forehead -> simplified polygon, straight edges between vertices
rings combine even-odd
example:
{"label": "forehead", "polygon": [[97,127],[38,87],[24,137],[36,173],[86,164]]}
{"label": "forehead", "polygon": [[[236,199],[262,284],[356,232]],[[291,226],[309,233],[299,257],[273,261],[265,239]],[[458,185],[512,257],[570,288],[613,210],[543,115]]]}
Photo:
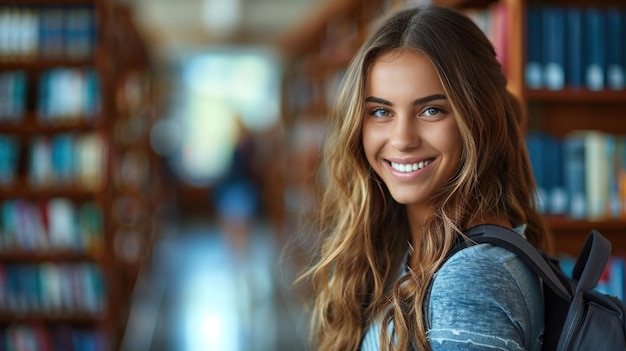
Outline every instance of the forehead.
{"label": "forehead", "polygon": [[441,93],[445,93],[439,76],[434,66],[429,57],[424,54],[408,49],[396,49],[382,54],[375,58],[369,68],[366,80],[366,89],[368,93],[377,92],[377,93],[386,92],[390,93],[401,88],[405,90],[413,90],[416,94],[422,91],[430,93],[434,92]]}

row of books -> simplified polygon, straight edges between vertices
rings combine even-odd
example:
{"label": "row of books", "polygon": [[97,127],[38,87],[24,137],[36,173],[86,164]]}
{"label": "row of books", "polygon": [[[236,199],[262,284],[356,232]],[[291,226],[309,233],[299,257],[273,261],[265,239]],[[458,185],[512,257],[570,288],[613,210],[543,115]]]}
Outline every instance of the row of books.
{"label": "row of books", "polygon": [[[93,69],[55,68],[41,73],[38,84],[37,109],[39,121],[49,124],[55,124],[72,122],[81,119],[91,120],[100,113],[102,104],[101,97],[101,90],[99,74]],[[28,84],[26,72],[22,70],[0,72],[0,121],[20,121],[24,115],[26,109]]]}
{"label": "row of books", "polygon": [[24,324],[19,324],[15,323],[6,326],[0,330],[0,350],[39,351],[105,351],[110,350],[110,341],[104,334],[93,329],[66,324],[52,325],[47,325],[42,323]]}
{"label": "row of books", "polygon": [[82,69],[58,68],[44,72],[40,77],[39,85],[38,108],[38,113],[39,117],[42,121],[51,123],[62,122],[79,118],[91,118],[100,113],[101,107],[101,92],[99,74],[93,69]]}
{"label": "row of books", "polygon": [[539,207],[543,213],[551,215],[565,215],[575,219],[600,220],[626,218],[626,136],[616,135],[595,131],[575,131],[561,138],[541,132],[531,132],[525,137],[535,178],[539,189],[538,194]]}
{"label": "row of books", "polygon": [[13,71],[8,71],[0,72],[0,121],[13,120],[19,120],[24,114],[26,106],[26,81],[27,79],[26,72],[22,70],[17,70]]}
{"label": "row of books", "polygon": [[71,316],[84,316],[88,315],[98,317],[104,311],[107,304],[105,281],[101,270],[97,265],[90,263],[45,263],[37,264],[0,264],[0,310],[6,313],[27,315],[36,314]]}
{"label": "row of books", "polygon": [[6,200],[0,203],[0,253],[25,252],[43,253],[64,251],[97,254],[102,252],[104,243],[103,224],[103,217],[101,209],[97,204],[91,201],[76,204],[66,198],[60,198],[43,199],[36,202],[23,199],[14,199]]}
{"label": "row of books", "polygon": [[0,6],[0,60],[20,60],[37,58],[50,59],[57,59],[61,58],[78,60],[90,57],[93,53],[97,37],[97,25],[93,7],[8,6]]}
{"label": "row of books", "polygon": [[44,135],[34,136],[29,144],[28,177],[30,185],[34,188],[43,188],[76,186],[88,190],[99,190],[106,179],[105,170],[106,151],[105,142],[98,133],[74,133],[70,132],[51,135]]}
{"label": "row of books", "polygon": [[[48,189],[54,187],[76,187],[88,190],[96,190],[100,188],[105,180],[106,147],[103,139],[98,133],[80,133],[68,132],[49,135],[39,135],[33,136],[26,146],[28,148],[27,177],[30,185],[35,189]],[[0,135],[0,185],[7,187],[12,186],[16,178],[20,163],[20,143],[17,137],[9,134]]]}
{"label": "row of books", "polygon": [[566,88],[596,91],[605,89],[618,90],[626,89],[625,71],[626,61],[625,51],[626,39],[626,9],[617,7],[608,8],[569,6],[546,6],[532,5],[527,8],[526,26],[527,30],[525,72],[525,84],[532,89],[562,90]]}

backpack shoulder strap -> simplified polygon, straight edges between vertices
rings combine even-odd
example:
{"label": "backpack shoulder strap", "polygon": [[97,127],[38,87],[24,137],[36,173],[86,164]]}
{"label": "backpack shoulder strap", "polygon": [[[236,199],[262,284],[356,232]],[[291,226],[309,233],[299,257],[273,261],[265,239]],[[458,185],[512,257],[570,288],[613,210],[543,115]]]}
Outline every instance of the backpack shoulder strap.
{"label": "backpack shoulder strap", "polygon": [[559,269],[551,262],[535,247],[520,235],[510,229],[501,226],[489,224],[483,224],[470,229],[464,234],[472,241],[478,243],[488,243],[502,247],[514,253],[545,282],[546,285],[558,295],[567,301],[572,300],[572,294],[571,290],[555,272]]}
{"label": "backpack shoulder strap", "polygon": [[591,230],[578,258],[575,264],[572,276],[574,280],[578,281],[575,293],[590,290],[596,286],[599,281],[604,270],[608,262],[611,252],[611,242],[595,230]]}

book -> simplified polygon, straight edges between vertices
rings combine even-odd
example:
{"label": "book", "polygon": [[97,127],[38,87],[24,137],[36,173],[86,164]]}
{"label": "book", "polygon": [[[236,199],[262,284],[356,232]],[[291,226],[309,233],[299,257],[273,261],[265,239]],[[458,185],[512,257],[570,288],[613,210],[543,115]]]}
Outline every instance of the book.
{"label": "book", "polygon": [[508,41],[507,33],[509,33],[509,15],[508,4],[505,2],[497,2],[490,5],[489,12],[491,19],[491,33],[490,38],[496,52],[496,58],[502,67],[502,71],[507,75],[509,71],[508,62]]}
{"label": "book", "polygon": [[50,244],[53,249],[70,249],[78,247],[76,229],[76,218],[74,206],[71,201],[65,198],[53,198],[48,201],[48,210],[49,230]]}
{"label": "book", "polygon": [[587,55],[585,69],[585,77],[586,87],[593,91],[599,91],[605,88],[606,51],[606,35],[605,24],[606,18],[605,13],[601,8],[590,7],[585,10],[585,19],[586,31],[585,42]]}
{"label": "book", "polygon": [[525,25],[526,39],[526,52],[524,72],[525,82],[526,86],[531,89],[538,89],[542,88],[544,84],[542,62],[542,45],[543,39],[542,22],[542,12],[540,7],[533,5],[529,5],[526,12],[526,21]]}
{"label": "book", "polygon": [[565,17],[565,13],[563,7],[551,6],[544,6],[542,14],[543,44],[543,75],[545,87],[550,90],[562,90],[565,86]]}
{"label": "book", "polygon": [[565,188],[568,194],[568,214],[571,218],[578,219],[585,219],[587,215],[587,203],[585,187],[586,187],[585,156],[585,140],[584,135],[580,132],[575,132],[565,136],[563,140],[563,160],[564,180]]}
{"label": "book", "polygon": [[584,70],[584,64],[586,55],[584,41],[584,12],[582,8],[575,6],[568,6],[566,9],[566,46],[567,50],[566,65],[566,84],[569,88],[576,89],[580,89],[585,87]]}
{"label": "book", "polygon": [[606,84],[610,90],[623,90],[625,87],[625,76],[624,67],[626,59],[624,55],[624,41],[626,38],[624,33],[625,27],[623,10],[619,8],[610,8],[606,10],[606,52]]}
{"label": "book", "polygon": [[67,58],[76,60],[85,59],[91,56],[94,44],[92,36],[93,32],[92,28],[94,25],[93,9],[85,7],[71,7],[64,10],[64,54]]}
{"label": "book", "polygon": [[30,149],[29,158],[28,178],[31,185],[36,188],[47,187],[51,185],[53,180],[53,167],[51,161],[51,148],[48,136],[34,136],[29,144]]}
{"label": "book", "polygon": [[620,206],[620,212],[619,219],[626,219],[626,136],[621,136],[616,136],[616,169],[615,169],[617,181],[617,185],[619,194]]}
{"label": "book", "polygon": [[585,189],[587,201],[587,220],[603,220],[607,218],[609,199],[609,164],[610,160],[607,145],[608,136],[604,133],[597,131],[587,131],[584,136],[585,152],[584,168],[585,174]]}
{"label": "book", "polygon": [[544,214],[548,212],[548,192],[546,186],[545,163],[545,157],[544,144],[546,136],[544,133],[538,132],[528,132],[525,137],[526,146],[528,151],[530,161],[533,174],[537,188],[536,199],[536,204],[539,211]]}
{"label": "book", "polygon": [[563,156],[562,145],[562,141],[554,135],[545,134],[543,142],[544,161],[543,165],[545,174],[544,184],[545,183],[547,202],[547,213],[553,215],[562,215],[567,214],[568,195],[566,190],[564,181],[563,168],[555,165],[561,165]]}
{"label": "book", "polygon": [[63,50],[64,46],[64,31],[63,27],[64,13],[62,8],[58,7],[43,7],[41,10],[38,36],[40,41],[39,45],[40,55],[42,59],[58,59],[64,56]]}

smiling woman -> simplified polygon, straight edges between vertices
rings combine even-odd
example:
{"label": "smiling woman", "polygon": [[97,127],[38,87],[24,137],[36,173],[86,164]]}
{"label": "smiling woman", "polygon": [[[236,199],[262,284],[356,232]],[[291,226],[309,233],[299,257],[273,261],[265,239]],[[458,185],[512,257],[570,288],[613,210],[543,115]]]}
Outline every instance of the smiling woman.
{"label": "smiling woman", "polygon": [[316,257],[299,281],[310,281],[315,298],[313,328],[317,350],[483,350],[487,348],[507,350],[540,350],[544,325],[542,293],[539,280],[512,252],[487,244],[476,245],[448,257],[448,252],[466,231],[477,225],[489,223],[514,229],[535,246],[545,249],[550,246],[550,234],[535,207],[535,187],[520,125],[521,111],[518,102],[506,89],[507,82],[492,46],[482,31],[467,17],[451,9],[429,6],[404,8],[387,15],[373,30],[348,67],[332,117],[324,146],[320,205],[316,209],[315,232],[322,235]]}

